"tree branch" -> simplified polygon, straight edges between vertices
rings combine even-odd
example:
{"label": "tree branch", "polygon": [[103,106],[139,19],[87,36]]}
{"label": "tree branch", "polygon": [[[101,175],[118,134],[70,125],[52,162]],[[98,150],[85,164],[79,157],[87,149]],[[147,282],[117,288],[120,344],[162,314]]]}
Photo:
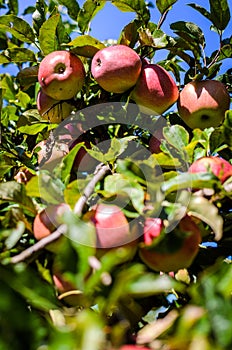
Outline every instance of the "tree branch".
{"label": "tree branch", "polygon": [[[51,243],[55,241],[59,238],[66,232],[67,228],[66,224],[62,224],[53,232],[48,236],[42,239],[36,243],[19,254],[12,257],[10,262],[13,264],[16,264],[25,260],[31,256],[35,253],[41,250]],[[78,200],[74,208],[74,213],[79,216],[81,216],[84,206],[86,202],[90,196],[94,191],[96,184],[110,171],[110,167],[108,165],[104,165],[100,164],[96,169],[95,173],[93,177],[87,185],[82,196]]]}

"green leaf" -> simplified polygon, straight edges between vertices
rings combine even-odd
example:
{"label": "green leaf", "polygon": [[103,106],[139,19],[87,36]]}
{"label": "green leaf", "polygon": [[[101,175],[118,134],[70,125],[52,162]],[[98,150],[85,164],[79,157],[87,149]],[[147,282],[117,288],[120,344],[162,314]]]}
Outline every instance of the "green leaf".
{"label": "green leaf", "polygon": [[37,82],[38,78],[38,66],[31,66],[33,67],[28,67],[21,70],[20,71],[17,75],[17,78],[19,82],[20,86],[22,90],[27,90],[30,86],[35,84]]}
{"label": "green leaf", "polygon": [[120,34],[120,36],[118,40],[118,43],[121,44],[134,48],[135,45],[138,39],[138,29],[141,23],[137,20],[134,20],[125,26],[122,30]]}
{"label": "green leaf", "polygon": [[15,63],[30,62],[36,62],[36,58],[34,52],[28,49],[24,48],[9,48],[0,54],[0,64],[15,62]]}
{"label": "green leaf", "polygon": [[18,14],[18,0],[9,0],[7,3],[9,9],[9,13],[16,15]]}
{"label": "green leaf", "polygon": [[194,3],[191,3],[187,5],[193,8],[203,15],[206,18],[211,21],[211,16],[210,12],[208,12],[205,8],[200,6],[200,5]]}
{"label": "green leaf", "polygon": [[203,33],[201,29],[195,24],[191,22],[177,21],[179,22],[172,23],[169,27],[182,38],[190,44],[196,46],[196,47],[200,44],[204,49],[205,45],[205,38]]}
{"label": "green leaf", "polygon": [[75,21],[77,20],[77,16],[80,9],[78,2],[75,0],[58,0],[58,3],[65,6],[66,7],[68,11],[68,15]]}
{"label": "green leaf", "polygon": [[40,29],[39,34],[39,39],[40,47],[43,53],[43,55],[46,55],[56,50],[57,50],[58,46],[57,33],[57,29],[60,19],[60,14],[56,14],[48,19],[49,20],[45,21]]}
{"label": "green leaf", "polygon": [[13,36],[20,40],[24,42],[30,43],[34,43],[35,39],[34,34],[32,29],[28,23],[22,19],[16,16],[12,15],[5,15],[0,17],[0,30],[5,30],[6,32],[10,32]]}
{"label": "green leaf", "polygon": [[89,24],[90,22],[101,9],[105,6],[106,2],[106,0],[97,0],[99,1],[86,0],[83,6],[79,12],[78,15],[77,19],[78,25],[82,33],[84,33],[87,29],[88,31]]}
{"label": "green leaf", "polygon": [[163,134],[168,143],[177,149],[181,152],[183,152],[183,149],[188,145],[189,141],[189,135],[185,128],[179,125],[171,125],[173,126],[163,128]]}
{"label": "green leaf", "polygon": [[107,176],[105,179],[104,186],[104,190],[106,191],[113,196],[114,195],[116,195],[126,193],[131,200],[132,203],[135,209],[140,213],[142,213],[144,206],[144,192],[142,186],[136,181],[130,178],[126,178],[123,174],[115,174],[111,176]]}
{"label": "green leaf", "polygon": [[72,51],[74,54],[86,57],[91,58],[96,54],[96,52],[105,47],[106,46],[97,39],[89,35],[82,35],[69,42],[69,44],[68,45],[73,47],[72,50]]}
{"label": "green leaf", "polygon": [[147,23],[149,21],[150,17],[150,13],[146,4],[144,0],[113,0],[110,2],[120,10],[124,12],[135,12],[138,16],[138,18]]}
{"label": "green leaf", "polygon": [[188,205],[188,214],[192,216],[196,217],[207,224],[211,227],[215,235],[215,239],[219,241],[222,237],[223,233],[223,220],[221,216],[220,216],[218,212],[218,208],[206,198],[201,196],[192,196]]}
{"label": "green leaf", "polygon": [[26,192],[29,197],[35,197],[40,198],[48,203],[54,204],[58,204],[64,202],[63,194],[64,186],[62,182],[58,179],[53,177],[48,171],[41,171],[37,174],[38,175],[31,178],[26,185]]}
{"label": "green leaf", "polygon": [[22,133],[30,135],[35,135],[41,132],[47,128],[48,128],[48,124],[44,123],[34,123],[30,125],[25,125],[18,128],[18,130]]}
{"label": "green leaf", "polygon": [[156,5],[161,14],[163,14],[168,10],[170,9],[173,4],[177,2],[177,0],[156,0]]}
{"label": "green leaf", "polygon": [[25,186],[17,182],[13,181],[7,181],[9,182],[1,183],[0,186],[0,200],[5,201],[11,202],[19,204],[27,210],[33,213],[37,212],[36,211],[33,203],[29,195],[28,197],[25,190]]}
{"label": "green leaf", "polygon": [[230,20],[230,12],[227,0],[209,0],[210,4],[210,6],[211,20],[215,27],[221,31],[225,29],[227,26]]}
{"label": "green leaf", "polygon": [[22,235],[25,231],[25,225],[23,221],[18,221],[16,227],[9,230],[9,234],[4,243],[7,249],[12,249],[22,236]]}
{"label": "green leaf", "polygon": [[209,188],[213,188],[215,184],[215,179],[216,179],[214,175],[210,173],[201,173],[195,174],[187,173],[183,173],[179,175],[174,177],[163,183],[162,187],[162,191],[166,193],[166,195],[172,192],[173,192],[187,188],[193,189]]}

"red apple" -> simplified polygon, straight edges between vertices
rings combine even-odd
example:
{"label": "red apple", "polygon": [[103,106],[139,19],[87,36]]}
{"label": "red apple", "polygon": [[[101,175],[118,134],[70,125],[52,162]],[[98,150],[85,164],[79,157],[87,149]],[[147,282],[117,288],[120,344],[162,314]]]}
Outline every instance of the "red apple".
{"label": "red apple", "polygon": [[96,229],[97,243],[97,249],[108,249],[120,247],[125,246],[135,246],[138,236],[137,231],[134,227],[130,227],[130,226],[126,217],[119,206],[111,204],[99,203],[91,210],[84,215],[84,220],[91,220],[94,224]]}
{"label": "red apple", "polygon": [[38,80],[44,93],[56,100],[66,100],[71,99],[81,90],[84,83],[85,77],[85,72],[83,64],[81,60],[75,55],[67,51],[54,51],[46,56],[41,62],[39,67],[38,76]]}
{"label": "red apple", "polygon": [[177,86],[174,80],[168,72],[162,67],[156,64],[143,64],[141,71],[140,76],[131,94],[131,98],[139,107],[141,112],[148,114],[158,115],[163,113],[177,101],[179,93]]}
{"label": "red apple", "polygon": [[[199,229],[192,219],[188,216],[185,216],[179,223],[177,227],[171,232],[165,234],[164,238],[155,244],[155,240],[159,239],[163,229],[163,225],[159,218],[146,219],[144,229],[144,241],[139,248],[139,254],[141,259],[147,266],[156,271],[168,272],[172,271],[176,271],[180,269],[189,267],[192,263],[199,250],[199,245],[201,241],[201,233]],[[151,224],[153,219],[153,225]]]}
{"label": "red apple", "polygon": [[42,90],[40,90],[37,97],[37,108],[39,113],[43,118],[44,119],[49,121],[52,123],[59,123],[67,117],[69,116],[72,111],[74,107],[69,103],[65,101],[58,101],[45,94]]}
{"label": "red apple", "polygon": [[178,103],[178,108],[179,114],[183,121],[191,128],[198,128],[202,129],[212,127],[216,127],[222,123],[224,119],[225,115],[225,111],[229,109],[230,103],[230,97],[228,92],[224,85],[220,81],[212,80],[207,80],[203,81],[194,81],[187,84],[180,93]]}
{"label": "red apple", "polygon": [[232,166],[229,162],[222,158],[214,156],[210,156],[206,157],[206,156],[200,158],[194,162],[193,162],[191,166],[189,167],[188,172],[193,173],[200,173],[211,172],[216,176],[218,177],[222,184],[225,180],[231,176],[232,176]]}
{"label": "red apple", "polygon": [[94,55],[91,66],[91,71],[94,78],[103,89],[109,92],[118,93],[123,93],[135,85],[140,73],[142,64],[141,60],[137,53],[132,49],[127,46],[123,45],[113,45],[100,50]]}
{"label": "red apple", "polygon": [[[61,223],[61,217],[64,213],[65,211],[70,210],[70,209],[69,205],[65,203],[60,203],[62,204],[53,205],[49,205],[39,213],[36,215],[33,224],[33,230],[34,236],[37,240],[41,240],[42,238],[46,237],[56,230],[60,225]],[[47,248],[52,251],[56,251],[58,246],[59,246],[59,242],[55,242],[48,245]]]}

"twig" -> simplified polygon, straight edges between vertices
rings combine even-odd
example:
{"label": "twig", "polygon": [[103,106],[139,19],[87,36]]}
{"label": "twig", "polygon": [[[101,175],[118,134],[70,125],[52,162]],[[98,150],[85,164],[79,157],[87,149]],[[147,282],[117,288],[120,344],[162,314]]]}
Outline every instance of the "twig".
{"label": "twig", "polygon": [[86,187],[83,194],[79,199],[76,204],[74,208],[74,213],[80,216],[83,210],[85,204],[88,199],[93,192],[96,185],[110,170],[109,166],[100,164],[96,171],[96,173],[92,179],[90,181]]}
{"label": "twig", "polygon": [[[25,260],[31,256],[35,253],[41,250],[51,243],[55,241],[63,235],[67,230],[67,226],[64,224],[62,224],[53,232],[48,236],[42,239],[36,243],[19,254],[12,257],[10,261],[12,264],[16,264]],[[109,165],[101,165],[96,169],[96,173],[87,185],[82,196],[78,200],[74,208],[74,213],[79,216],[81,216],[85,203],[93,192],[96,185],[110,170]]]}

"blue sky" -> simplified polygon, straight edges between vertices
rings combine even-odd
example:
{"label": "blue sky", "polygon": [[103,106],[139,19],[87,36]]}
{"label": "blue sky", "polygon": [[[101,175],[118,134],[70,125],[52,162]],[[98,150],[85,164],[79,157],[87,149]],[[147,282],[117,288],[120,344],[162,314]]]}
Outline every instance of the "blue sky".
{"label": "blue sky", "polygon": [[[120,11],[108,1],[105,6],[104,9],[99,12],[93,20],[91,24],[91,30],[90,34],[100,40],[111,39],[117,39],[120,33],[121,29],[135,17],[135,13],[122,12]],[[206,39],[206,55],[217,49],[219,44],[218,39],[218,35],[214,32],[210,30],[210,22],[195,10],[186,5],[194,1],[188,0],[179,0],[173,5],[173,9],[169,12],[166,21],[161,29],[168,34],[173,34],[169,27],[170,23],[182,20],[185,21],[190,21],[196,23],[204,32]],[[35,4],[35,0],[19,0],[20,13],[22,13],[25,7]],[[151,10],[152,21],[157,23],[159,19],[159,11],[155,8]],[[222,36],[223,38],[230,37],[232,30],[232,21]],[[222,71],[224,71],[232,67],[229,58],[223,62]],[[166,57],[166,53],[162,49],[154,58],[158,61]],[[197,0],[196,3],[209,9],[209,0]],[[84,0],[79,0],[80,7],[84,2]],[[30,17],[27,15],[26,20],[30,21]],[[155,3],[155,0],[150,1]],[[9,66],[7,70],[9,71]],[[2,72],[1,67],[0,72]]]}

